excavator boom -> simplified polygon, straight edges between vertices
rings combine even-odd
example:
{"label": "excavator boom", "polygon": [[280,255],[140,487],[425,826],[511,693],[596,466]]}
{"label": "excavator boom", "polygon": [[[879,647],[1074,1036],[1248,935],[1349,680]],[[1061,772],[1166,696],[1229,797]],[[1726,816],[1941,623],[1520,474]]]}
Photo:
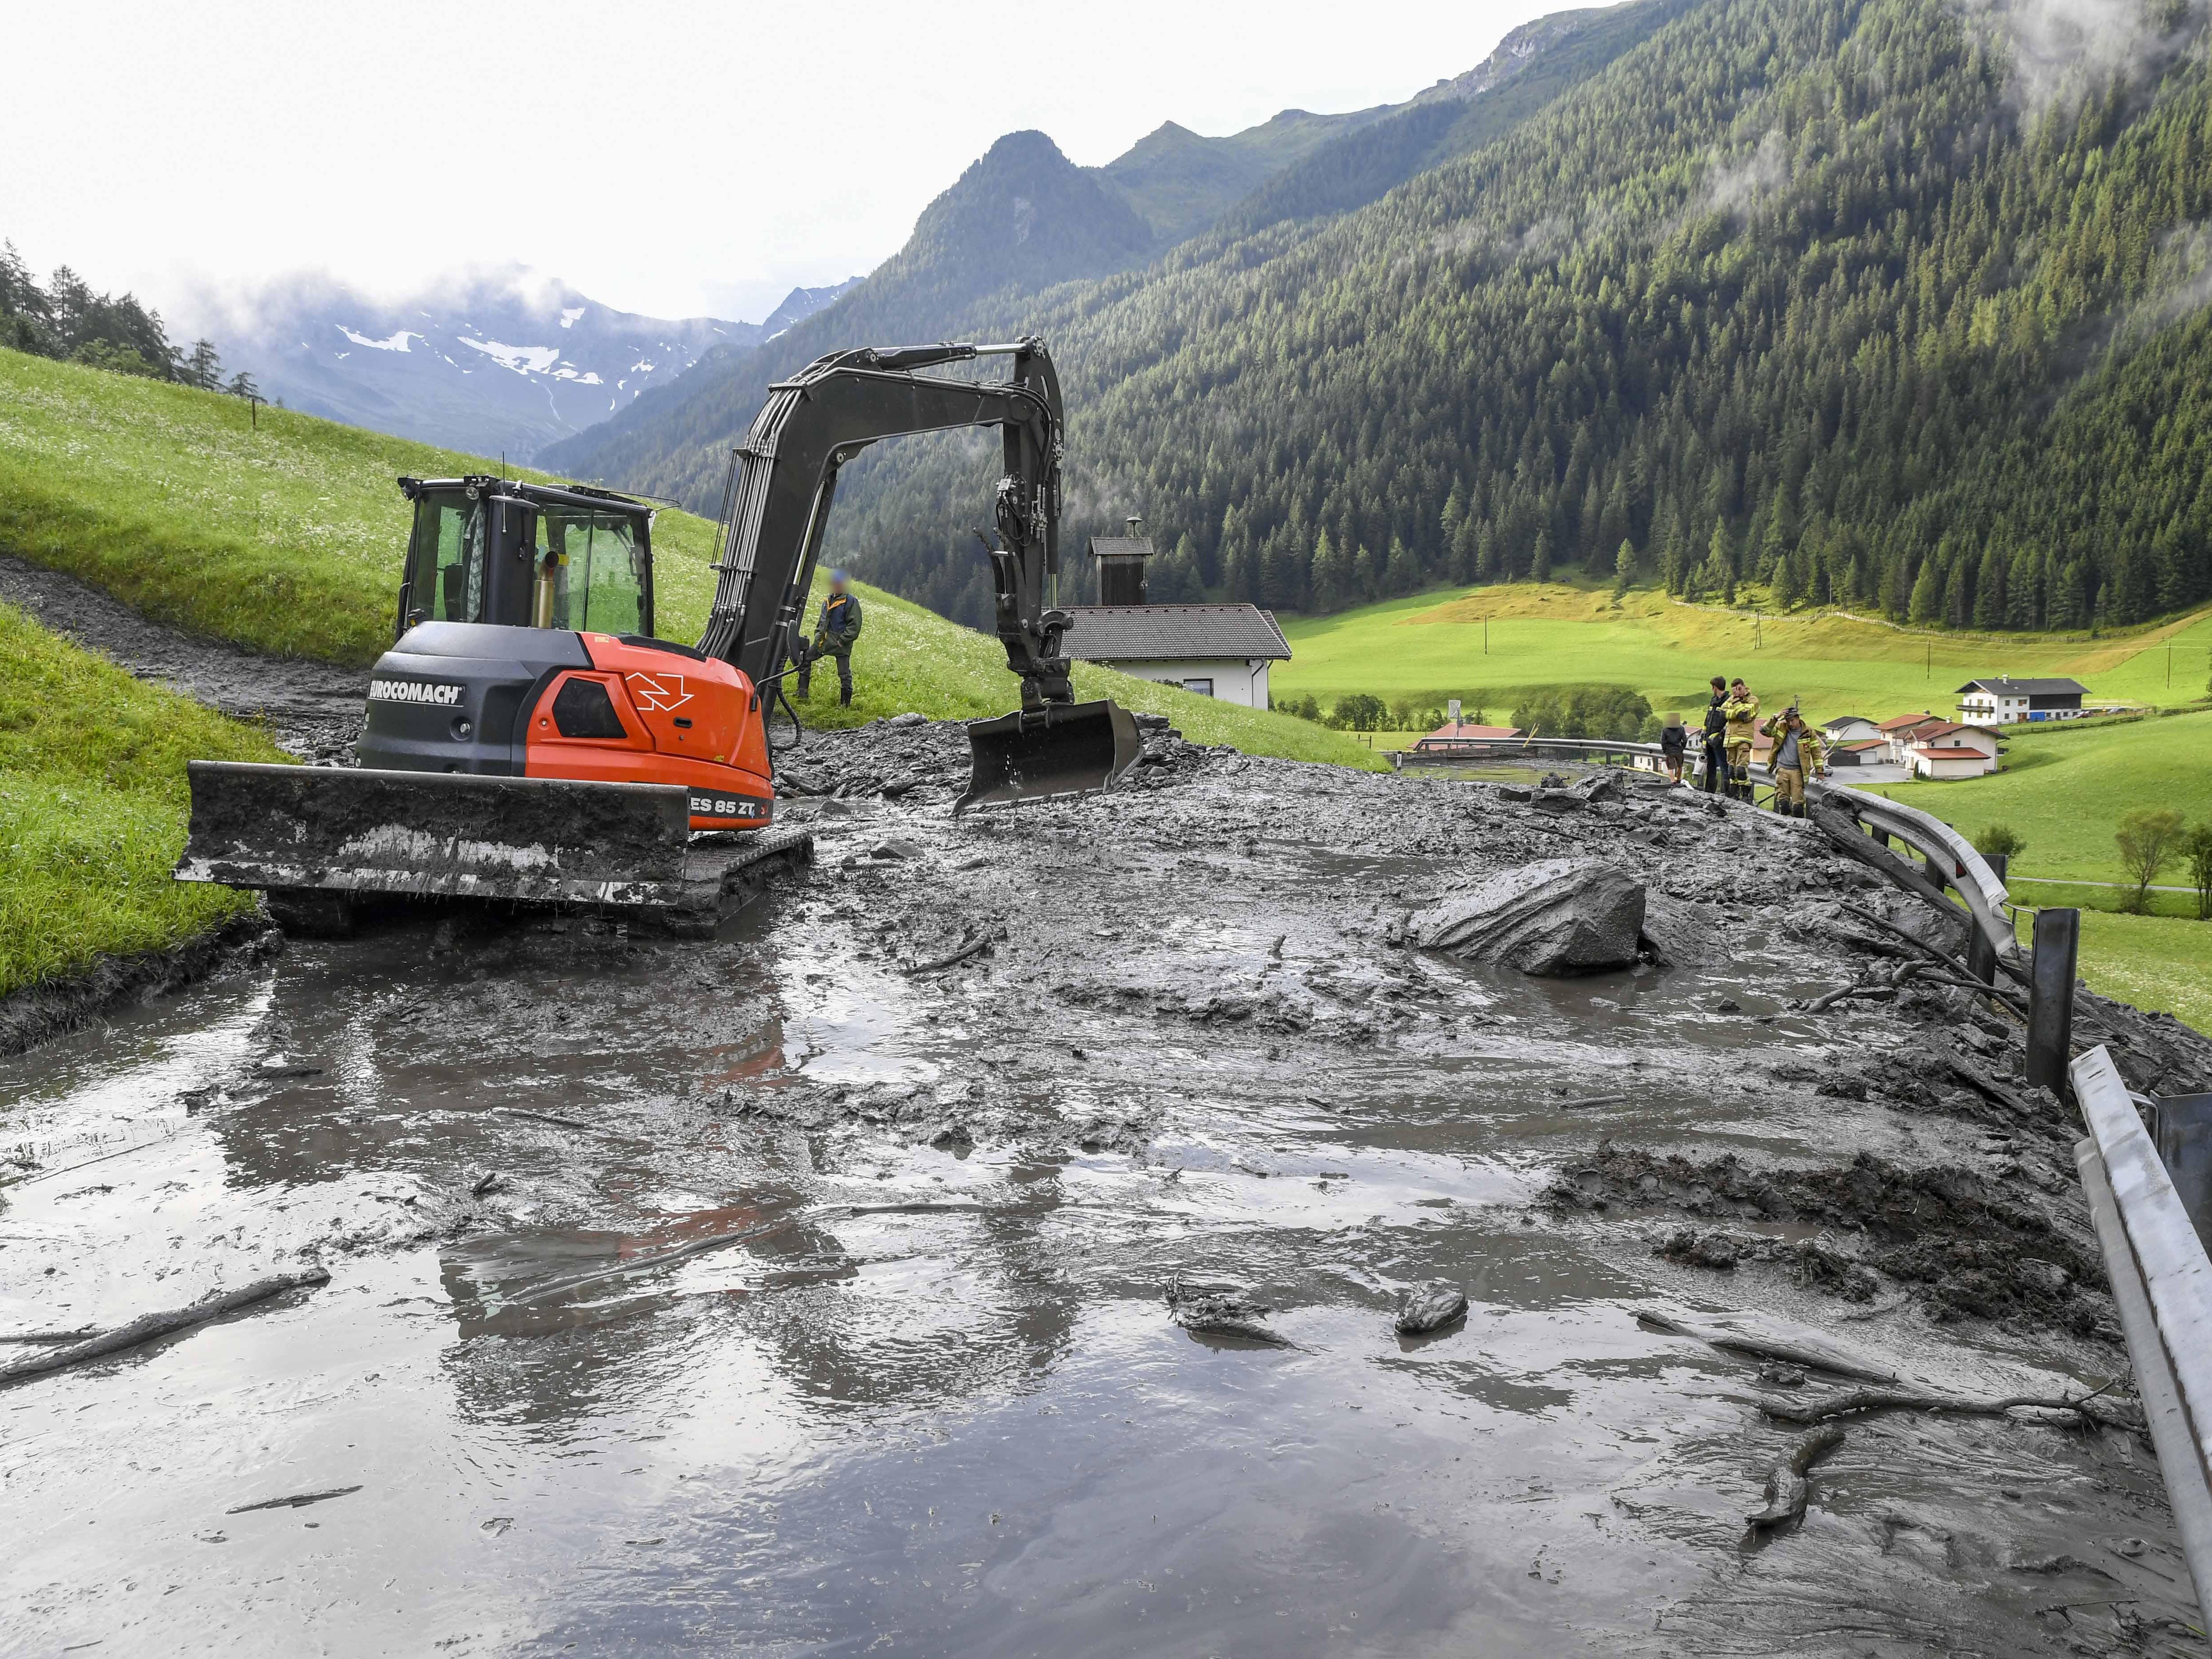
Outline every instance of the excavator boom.
{"label": "excavator boom", "polygon": [[[951,343],[893,349],[868,348],[827,355],[775,386],[743,444],[732,452],[723,495],[718,590],[700,648],[762,684],[784,669],[797,641],[840,469],[872,443],[890,436],[983,426],[1000,428],[1004,468],[993,502],[998,545],[987,547],[994,579],[997,630],[1021,690],[1020,709],[1000,719],[970,723],[971,780],[959,805],[1101,789],[1136,760],[1134,720],[1110,702],[1075,702],[1062,641],[1069,617],[1048,604],[1048,580],[1058,574],[1063,411],[1057,375],[1042,341],[1029,338],[1002,344]],[[1004,380],[959,380],[917,371],[987,357],[1012,360]]]}

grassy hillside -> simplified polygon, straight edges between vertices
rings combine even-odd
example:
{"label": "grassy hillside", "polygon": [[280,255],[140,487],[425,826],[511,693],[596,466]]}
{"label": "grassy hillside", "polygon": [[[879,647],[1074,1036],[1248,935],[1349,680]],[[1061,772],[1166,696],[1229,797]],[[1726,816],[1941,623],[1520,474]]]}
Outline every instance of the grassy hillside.
{"label": "grassy hillside", "polygon": [[[1878,719],[1923,708],[1955,712],[1955,688],[1968,678],[1996,674],[2074,676],[2100,696],[2144,702],[2186,702],[2202,693],[2212,665],[2212,611],[2115,635],[1971,633],[1907,628],[1838,611],[1780,617],[1680,603],[1653,589],[1633,589],[1616,608],[1608,589],[1549,582],[1438,590],[1325,617],[1281,618],[1295,656],[1274,674],[1277,700],[1312,693],[1324,703],[1346,691],[1480,701],[1500,713],[1517,688],[1577,681],[1629,684],[1661,708],[1701,703],[1710,675],[1742,673],[1766,700],[1799,698],[1814,718],[1861,712]],[[2172,689],[2166,687],[2168,647],[2172,647]]]}
{"label": "grassy hillside", "polygon": [[12,608],[0,605],[0,994],[84,966],[96,952],[127,953],[162,947],[252,908],[252,898],[222,889],[171,882],[168,872],[182,846],[187,805],[184,762],[193,757],[276,762],[285,758],[262,734],[164,690],[142,684],[106,661],[53,636]]}
{"label": "grassy hillside", "polygon": [[[2017,731],[2009,735],[2001,771],[1974,780],[1882,786],[1880,793],[1936,814],[1972,836],[1990,823],[2007,823],[2025,836],[2027,849],[2011,866],[2018,876],[2116,882],[2124,880],[2112,837],[2118,817],[2132,806],[2171,806],[2192,822],[2212,821],[2212,712],[2100,726]],[[2184,881],[2177,868],[2159,878],[2166,883]]]}
{"label": "grassy hillside", "polygon": [[[268,652],[365,665],[388,644],[409,518],[394,477],[494,472],[498,464],[285,411],[262,410],[257,428],[235,398],[0,350],[0,547],[87,579],[161,620]],[[1006,712],[1016,694],[999,644],[908,604],[864,589],[871,622],[857,659],[860,699],[851,711],[818,705],[809,719],[845,725],[909,708],[950,719]],[[1133,708],[1169,714],[1193,738],[1261,753],[1371,767],[1374,757],[1341,737],[1266,711],[1246,710],[1098,670],[1079,677],[1085,695],[1114,696]],[[661,633],[685,641],[699,637],[712,593],[713,526],[685,513],[663,513],[655,523]]]}
{"label": "grassy hillside", "polygon": [[393,478],[498,470],[493,463],[325,421],[264,409],[256,430],[242,400],[0,350],[0,548],[84,578],[161,621],[267,652],[366,665],[388,641],[408,520]]}
{"label": "grassy hillside", "polygon": [[[2141,915],[2115,913],[2112,897],[2089,890],[2030,885],[2014,896],[2037,906],[2075,908],[2081,909],[2080,973],[2094,990],[2145,1010],[2167,1011],[2200,1031],[2212,1035],[2212,924],[2195,921],[2193,896],[2184,903],[2179,896],[2165,896],[2155,914]],[[2019,934],[2023,945],[2033,945],[2033,913],[2022,913]]]}

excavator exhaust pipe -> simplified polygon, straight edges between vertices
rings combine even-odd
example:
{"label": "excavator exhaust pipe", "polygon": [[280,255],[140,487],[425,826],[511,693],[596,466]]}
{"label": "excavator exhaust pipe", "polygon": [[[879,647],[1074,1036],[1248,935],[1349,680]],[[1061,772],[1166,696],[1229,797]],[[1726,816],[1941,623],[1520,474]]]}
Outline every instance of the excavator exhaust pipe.
{"label": "excavator exhaust pipe", "polygon": [[969,787],[955,805],[956,813],[975,805],[1072,794],[1102,789],[1135,763],[1140,744],[1135,720],[1128,711],[1109,700],[1076,704],[1053,705],[968,724],[972,757]]}
{"label": "excavator exhaust pipe", "polygon": [[735,871],[771,856],[804,860],[811,845],[793,832],[690,837],[689,792],[682,786],[194,761],[188,765],[191,810],[188,838],[174,878],[264,891],[278,920],[315,932],[346,932],[355,901],[382,896],[414,899],[447,897],[584,906],[709,925]]}

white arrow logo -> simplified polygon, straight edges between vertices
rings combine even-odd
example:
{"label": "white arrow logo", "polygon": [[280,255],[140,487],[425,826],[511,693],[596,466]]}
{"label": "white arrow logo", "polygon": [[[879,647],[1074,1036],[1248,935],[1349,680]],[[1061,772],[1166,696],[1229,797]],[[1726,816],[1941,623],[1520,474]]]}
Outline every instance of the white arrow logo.
{"label": "white arrow logo", "polygon": [[649,710],[672,711],[691,701],[691,696],[684,690],[684,678],[680,675],[656,676],[634,672],[627,678],[634,694],[643,708]]}

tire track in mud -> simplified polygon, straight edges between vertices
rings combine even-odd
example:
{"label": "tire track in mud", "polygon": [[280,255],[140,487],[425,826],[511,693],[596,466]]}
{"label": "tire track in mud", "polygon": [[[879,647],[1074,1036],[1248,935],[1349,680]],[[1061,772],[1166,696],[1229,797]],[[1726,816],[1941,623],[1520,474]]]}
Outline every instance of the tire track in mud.
{"label": "tire track in mud", "polygon": [[270,657],[151,621],[112,594],[71,575],[0,550],[0,600],[20,608],[48,629],[103,655],[137,678],[166,686],[233,718],[265,721],[280,746],[306,760],[343,759],[360,727],[368,673],[302,659]]}

